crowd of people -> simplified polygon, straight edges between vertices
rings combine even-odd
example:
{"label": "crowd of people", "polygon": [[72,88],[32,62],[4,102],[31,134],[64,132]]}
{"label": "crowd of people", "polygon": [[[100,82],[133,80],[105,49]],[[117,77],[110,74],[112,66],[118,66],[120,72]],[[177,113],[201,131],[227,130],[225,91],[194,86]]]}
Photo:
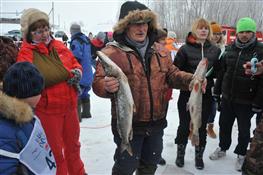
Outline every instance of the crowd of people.
{"label": "crowd of people", "polygon": [[[19,49],[9,37],[0,37],[0,154],[0,174],[10,174],[29,175],[33,174],[82,175],[87,174],[80,153],[80,128],[79,123],[84,118],[91,118],[90,92],[91,88],[97,96],[111,99],[111,128],[116,149],[113,157],[114,161],[111,175],[154,175],[159,164],[164,165],[166,160],[162,156],[164,130],[167,126],[167,116],[169,101],[172,97],[172,89],[179,89],[180,93],[177,101],[179,124],[175,141],[177,145],[176,166],[183,167],[186,147],[188,143],[188,138],[192,136],[191,119],[187,104],[192,88],[191,83],[196,80],[195,72],[201,59],[208,58],[208,69],[205,79],[199,80],[204,88],[199,133],[199,144],[195,146],[195,167],[200,170],[205,168],[203,156],[207,142],[207,135],[214,139],[218,136],[214,130],[216,111],[220,111],[219,120],[219,144],[215,151],[210,154],[209,158],[214,161],[224,157],[232,142],[231,134],[234,121],[237,120],[238,130],[238,143],[234,151],[237,156],[235,169],[245,175],[263,175],[263,151],[262,147],[263,129],[262,113],[263,105],[263,44],[258,42],[255,34],[257,29],[256,23],[252,18],[246,17],[239,19],[236,25],[236,40],[230,45],[225,45],[224,36],[219,23],[202,18],[195,19],[183,45],[179,47],[177,43],[177,37],[175,32],[159,26],[156,14],[145,5],[136,1],[126,1],[121,6],[118,20],[112,32],[100,32],[95,36],[90,32],[88,36],[82,32],[81,25],[74,23],[70,26],[70,41],[67,47],[68,35],[63,38],[64,43],[55,39],[51,32],[48,14],[38,9],[30,8],[24,11],[20,21],[23,38],[22,44]],[[132,127],[133,135],[130,141],[132,154],[121,150],[122,137],[119,133],[116,105],[117,98],[114,94],[119,90],[120,84],[119,79],[106,73],[101,62],[97,60],[97,51],[101,51],[117,64],[127,77],[136,109],[133,113]],[[250,134],[251,124],[251,118],[257,113],[257,125],[252,140]],[[252,58],[258,60],[255,65],[251,63]]]}

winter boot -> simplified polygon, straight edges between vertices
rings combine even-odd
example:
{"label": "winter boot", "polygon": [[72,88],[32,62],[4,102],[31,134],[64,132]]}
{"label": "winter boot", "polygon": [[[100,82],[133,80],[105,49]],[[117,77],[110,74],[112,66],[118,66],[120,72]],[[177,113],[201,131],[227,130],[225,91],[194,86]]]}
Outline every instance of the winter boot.
{"label": "winter boot", "polygon": [[90,99],[88,98],[86,99],[82,99],[81,102],[82,100],[82,104],[83,110],[81,114],[81,118],[91,118],[90,109]]}
{"label": "winter boot", "polygon": [[81,115],[81,111],[82,103],[81,99],[78,99],[78,103],[77,107],[78,113],[79,122],[83,121],[82,120]]}
{"label": "winter boot", "polygon": [[140,164],[136,171],[135,175],[154,175],[157,168],[157,166],[153,165],[145,165],[144,163],[140,162]]}
{"label": "winter boot", "polygon": [[197,146],[195,148],[195,165],[197,169],[202,170],[204,168],[203,155],[205,147]]}
{"label": "winter boot", "polygon": [[213,129],[214,125],[213,123],[209,123],[207,127],[207,132],[208,136],[210,136],[212,138],[216,138],[217,137],[216,134]]}
{"label": "winter boot", "polygon": [[182,144],[178,144],[177,147],[177,154],[176,161],[175,162],[178,167],[183,167],[184,165],[184,159],[185,153],[186,145]]}
{"label": "winter boot", "polygon": [[226,156],[226,151],[225,150],[221,150],[221,148],[219,147],[217,148],[216,149],[212,154],[210,154],[209,158],[212,160],[217,160],[221,158]]}

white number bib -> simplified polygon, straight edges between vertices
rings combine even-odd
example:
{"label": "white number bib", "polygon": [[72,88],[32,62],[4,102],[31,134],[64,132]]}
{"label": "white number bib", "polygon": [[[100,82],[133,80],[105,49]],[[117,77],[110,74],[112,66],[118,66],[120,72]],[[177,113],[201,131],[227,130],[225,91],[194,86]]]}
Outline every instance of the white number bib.
{"label": "white number bib", "polygon": [[19,154],[15,153],[14,153],[3,150],[0,149],[0,155],[2,155],[8,157],[19,159],[19,161],[27,167],[34,173],[37,175],[55,175],[56,173],[56,165],[55,160],[49,145],[44,131],[39,120],[36,116],[33,117],[36,119],[35,122],[33,130],[27,144],[26,145]]}

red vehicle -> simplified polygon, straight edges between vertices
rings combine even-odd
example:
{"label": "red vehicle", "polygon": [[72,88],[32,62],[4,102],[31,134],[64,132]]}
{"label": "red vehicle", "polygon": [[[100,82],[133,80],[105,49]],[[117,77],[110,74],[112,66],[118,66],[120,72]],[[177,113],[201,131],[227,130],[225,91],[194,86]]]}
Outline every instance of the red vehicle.
{"label": "red vehicle", "polygon": [[[226,25],[222,25],[221,27],[224,35],[225,35],[226,39],[226,44],[228,45],[232,43],[235,39],[236,37],[236,29],[235,27],[231,27]],[[263,42],[263,32],[257,31],[256,34],[256,36],[259,42]]]}

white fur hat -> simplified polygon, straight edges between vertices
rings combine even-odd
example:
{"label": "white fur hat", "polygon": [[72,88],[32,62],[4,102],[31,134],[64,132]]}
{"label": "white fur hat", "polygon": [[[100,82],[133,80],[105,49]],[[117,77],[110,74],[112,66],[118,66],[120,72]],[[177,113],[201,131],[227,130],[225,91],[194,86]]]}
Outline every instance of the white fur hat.
{"label": "white fur hat", "polygon": [[29,26],[41,19],[46,20],[49,24],[49,18],[47,14],[37,9],[33,8],[28,8],[30,9],[25,10],[22,15],[20,20],[21,28],[22,33],[24,38],[27,36],[28,32]]}

